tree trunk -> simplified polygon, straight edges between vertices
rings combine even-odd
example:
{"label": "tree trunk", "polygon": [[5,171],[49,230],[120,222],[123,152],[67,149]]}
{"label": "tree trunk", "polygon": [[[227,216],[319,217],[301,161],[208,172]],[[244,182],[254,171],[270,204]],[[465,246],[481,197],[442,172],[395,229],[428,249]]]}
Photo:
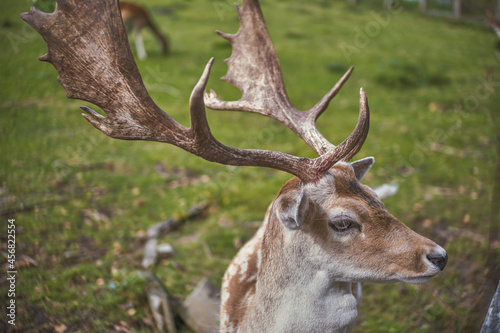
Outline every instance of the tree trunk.
{"label": "tree trunk", "polygon": [[453,5],[453,17],[458,20],[459,19],[461,18],[461,0],[454,0]]}
{"label": "tree trunk", "polygon": [[500,0],[498,0],[497,5],[495,11],[495,17],[497,21],[500,21]]}
{"label": "tree trunk", "polygon": [[[420,6],[419,4],[420,11],[421,13],[425,13],[427,10],[427,0],[420,0],[419,2]],[[499,4],[500,2],[500,0],[499,0]]]}

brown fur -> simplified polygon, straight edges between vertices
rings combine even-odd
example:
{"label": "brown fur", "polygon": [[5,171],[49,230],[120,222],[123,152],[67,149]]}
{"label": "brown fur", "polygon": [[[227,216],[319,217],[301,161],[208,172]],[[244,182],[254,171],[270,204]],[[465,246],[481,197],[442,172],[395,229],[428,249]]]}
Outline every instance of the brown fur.
{"label": "brown fur", "polygon": [[120,1],[120,8],[123,22],[127,28],[127,32],[130,33],[132,28],[136,30],[136,33],[140,33],[143,28],[149,28],[157,38],[160,45],[162,54],[165,55],[169,52],[169,45],[167,37],[161,32],[153,22],[149,14],[143,6],[133,3],[122,1]]}
{"label": "brown fur", "polygon": [[[358,181],[351,166],[346,163],[339,163],[330,169],[330,173],[316,184],[303,185],[296,177],[285,183],[269,210],[265,222],[254,238],[240,252],[229,267],[223,281],[222,329],[229,332],[238,328],[244,331],[259,331],[263,329],[262,322],[266,322],[266,329],[318,331],[351,327],[352,323],[352,306],[343,310],[334,308],[346,314],[345,322],[336,323],[326,316],[323,324],[317,318],[305,323],[291,315],[286,322],[276,322],[287,310],[287,295],[295,289],[300,296],[309,289],[311,294],[306,299],[320,297],[310,305],[305,301],[299,304],[314,317],[322,306],[328,311],[331,307],[328,296],[333,285],[338,285],[340,296],[351,294],[350,283],[363,281],[384,282],[424,280],[438,273],[426,260],[426,255],[437,249],[435,243],[415,233],[390,214],[372,190]],[[288,230],[279,219],[279,211],[285,211],[295,204],[295,199],[304,187],[309,201],[306,217],[298,230]],[[359,225],[341,234],[332,231],[327,221],[339,212],[353,215]],[[325,280],[318,280],[318,274],[325,274]],[[247,268],[244,272],[241,268],[243,262]]]}
{"label": "brown fur", "polygon": [[[231,296],[230,300],[224,304],[224,309],[228,314],[235,326],[239,325],[239,320],[243,319],[247,306],[245,303],[249,295],[251,295],[255,293],[256,276],[252,278],[242,272],[241,267],[239,267],[235,276],[235,278],[231,279],[227,289],[230,290]],[[248,271],[253,272],[257,272],[257,253],[253,253],[248,259]]]}

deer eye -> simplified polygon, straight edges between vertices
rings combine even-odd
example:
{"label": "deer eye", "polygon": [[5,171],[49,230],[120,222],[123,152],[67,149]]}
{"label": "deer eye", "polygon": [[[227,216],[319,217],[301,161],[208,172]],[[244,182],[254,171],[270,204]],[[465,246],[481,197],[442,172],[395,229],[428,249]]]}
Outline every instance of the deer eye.
{"label": "deer eye", "polygon": [[340,232],[344,232],[350,229],[357,224],[349,218],[344,216],[342,217],[334,218],[329,222],[329,226],[335,231]]}

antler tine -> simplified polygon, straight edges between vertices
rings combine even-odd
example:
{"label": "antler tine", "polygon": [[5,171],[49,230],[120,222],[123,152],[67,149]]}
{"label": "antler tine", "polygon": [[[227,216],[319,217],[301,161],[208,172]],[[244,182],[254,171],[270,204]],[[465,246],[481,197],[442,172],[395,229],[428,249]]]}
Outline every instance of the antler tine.
{"label": "antler tine", "polygon": [[205,95],[205,102],[208,107],[217,110],[233,110],[257,113],[273,118],[281,122],[292,130],[320,155],[324,154],[335,147],[320,133],[315,124],[316,120],[326,109],[330,101],[338,92],[347,80],[352,72],[352,66],[330,91],[324,96],[320,102],[306,112],[299,111],[292,105],[285,90],[280,64],[267,29],[263,15],[257,0],[243,0],[243,7],[235,5],[240,19],[240,28],[236,34],[228,34],[217,31],[220,35],[230,41],[233,47],[233,52],[230,58],[226,60],[228,67],[228,73],[222,79],[234,85],[242,91],[242,98],[237,101],[221,101],[213,91]]}
{"label": "antler tine", "polygon": [[[251,150],[241,149],[225,146],[214,138],[210,130],[206,116],[205,105],[203,101],[203,97],[208,79],[209,74],[213,61],[213,57],[205,68],[205,70],[193,91],[190,98],[191,124],[192,135],[195,145],[186,147],[184,149],[208,160],[224,164],[233,165],[260,166],[281,170],[292,174],[298,177],[305,182],[315,182],[325,174],[334,163],[344,157],[343,152],[339,151],[338,155],[332,156],[326,154],[313,160],[297,157],[280,152],[264,150]],[[349,142],[346,146],[353,143]]]}
{"label": "antler tine", "polygon": [[349,137],[342,142],[342,143],[336,148],[340,150],[342,149],[346,151],[345,156],[341,159],[347,162],[353,158],[359,151],[362,147],[367,137],[369,131],[370,119],[370,115],[367,97],[365,92],[363,88],[360,88],[360,100],[359,115],[358,122],[355,128]]}
{"label": "antler tine", "polygon": [[337,94],[343,86],[347,81],[355,67],[351,66],[348,70],[334,86],[317,104],[308,111],[308,118],[313,119],[314,123],[318,119],[321,114],[326,110],[330,102]]}
{"label": "antler tine", "polygon": [[68,98],[78,98],[92,103],[100,107],[107,115],[103,116],[88,107],[81,107],[87,114],[83,115],[93,126],[112,138],[128,140],[146,140],[170,143],[207,160],[230,165],[263,166],[288,172],[307,182],[315,181],[325,173],[332,164],[344,157],[345,153],[341,151],[337,154],[326,154],[313,160],[294,156],[275,151],[239,149],[225,146],[214,138],[208,125],[203,98],[213,59],[208,62],[200,79],[194,88],[190,100],[191,128],[184,127],[160,109],[152,100],[146,90],[132,56],[120,14],[117,0],[57,0],[57,10],[51,14],[44,13],[32,7],[30,12],[21,14],[22,18],[39,32],[47,43],[48,49],[47,54],[39,59],[51,63],[59,73],[58,79],[66,91]]}
{"label": "antler tine", "polygon": [[307,128],[307,135],[304,135],[304,140],[320,155],[324,154],[333,149],[335,149],[335,145],[331,144],[319,131],[316,126],[316,122],[319,117],[327,108],[330,102],[337,94],[350,76],[354,68],[351,66],[348,70],[335,85],[315,106],[305,113],[306,115],[302,128]]}

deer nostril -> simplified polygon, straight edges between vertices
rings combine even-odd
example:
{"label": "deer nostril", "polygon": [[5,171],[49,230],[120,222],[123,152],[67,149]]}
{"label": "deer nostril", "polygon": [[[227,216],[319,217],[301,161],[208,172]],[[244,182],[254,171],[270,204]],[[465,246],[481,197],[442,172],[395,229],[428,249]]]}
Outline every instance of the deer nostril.
{"label": "deer nostril", "polygon": [[448,259],[448,255],[446,254],[429,254],[428,256],[427,254],[427,259],[436,266],[442,271],[445,267],[447,263]]}

